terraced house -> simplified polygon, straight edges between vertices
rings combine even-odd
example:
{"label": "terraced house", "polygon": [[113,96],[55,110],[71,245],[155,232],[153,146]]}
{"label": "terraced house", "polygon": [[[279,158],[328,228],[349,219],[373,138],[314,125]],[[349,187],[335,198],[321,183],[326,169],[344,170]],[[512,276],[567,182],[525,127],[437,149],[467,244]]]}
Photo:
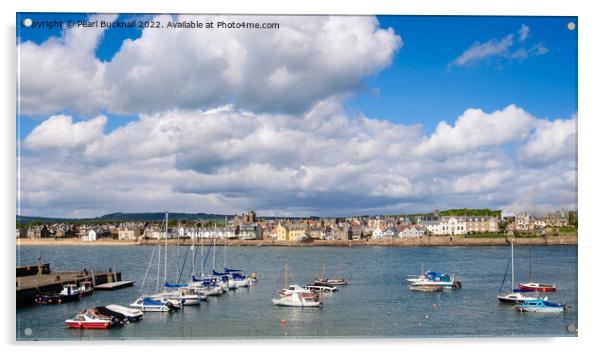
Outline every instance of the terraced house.
{"label": "terraced house", "polygon": [[473,233],[499,232],[499,221],[498,217],[494,216],[467,216],[466,219],[466,233]]}

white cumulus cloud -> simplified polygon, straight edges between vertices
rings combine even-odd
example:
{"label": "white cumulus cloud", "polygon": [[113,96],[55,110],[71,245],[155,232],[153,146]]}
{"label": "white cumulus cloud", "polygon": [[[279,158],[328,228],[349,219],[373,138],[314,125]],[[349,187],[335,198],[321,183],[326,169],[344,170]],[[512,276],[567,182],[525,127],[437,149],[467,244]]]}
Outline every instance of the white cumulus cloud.
{"label": "white cumulus cloud", "polygon": [[[51,37],[39,45],[29,40],[18,45],[18,107],[21,114],[37,116],[58,113],[68,111],[89,115],[97,114],[104,101],[104,65],[96,57],[95,50],[104,33],[103,29],[93,27],[89,28],[75,28],[65,31],[61,38]],[[113,21],[117,15],[93,15],[90,20]]]}
{"label": "white cumulus cloud", "polygon": [[487,113],[479,109],[468,109],[456,120],[454,127],[442,120],[438,125],[434,133],[415,148],[417,154],[438,154],[461,153],[482,147],[498,145],[526,138],[537,119],[516,105],[510,105],[503,109],[492,113]]}
{"label": "white cumulus cloud", "polygon": [[[362,116],[347,116],[339,100],[320,101],[302,115],[254,113],[229,106],[222,106],[207,110],[177,110],[145,115],[108,133],[103,133],[104,116],[88,122],[73,123],[69,116],[48,118],[26,138],[28,149],[24,150],[21,161],[21,212],[26,215],[44,215],[91,216],[117,211],[177,210],[228,213],[254,209],[260,212],[282,215],[343,215],[431,210],[471,205],[496,208],[572,206],[576,195],[573,156],[557,155],[564,163],[543,159],[539,165],[521,163],[512,151],[498,148],[506,141],[514,141],[522,147],[541,140],[554,146],[554,140],[540,138],[559,123],[535,118],[514,105],[489,114],[476,109],[467,110],[450,126],[452,131],[439,130],[429,137],[420,128]],[[470,151],[460,155],[453,151]],[[70,149],[49,149],[58,146]]]}
{"label": "white cumulus cloud", "polygon": [[56,115],[50,117],[34,128],[32,132],[27,136],[23,143],[24,147],[31,150],[38,150],[50,148],[65,149],[70,149],[87,145],[93,143],[102,136],[102,131],[108,119],[104,116],[99,116],[93,119],[74,123],[71,116],[61,115]]}
{"label": "white cumulus cloud", "polygon": [[67,29],[60,39],[51,38],[39,45],[31,42],[20,43],[20,102],[22,114],[37,115],[68,111],[84,115],[93,115],[103,111],[133,114],[162,112],[174,109],[210,108],[228,103],[257,112],[302,113],[319,101],[332,97],[345,95],[362,87],[365,79],[389,65],[402,45],[402,40],[393,30],[380,28],[376,18],[368,16],[238,16],[159,15],[153,19],[167,25],[167,21],[181,21],[270,22],[279,23],[279,29],[270,30],[178,29],[145,29],[139,39],[123,41],[121,48],[109,62],[100,62],[95,56],[95,50],[103,34],[102,30]]}
{"label": "white cumulus cloud", "polygon": [[536,130],[529,140],[521,149],[521,157],[527,160],[538,163],[547,162],[569,158],[576,158],[577,140],[577,125],[576,118],[565,120],[560,119],[552,121],[544,121],[540,122]]}

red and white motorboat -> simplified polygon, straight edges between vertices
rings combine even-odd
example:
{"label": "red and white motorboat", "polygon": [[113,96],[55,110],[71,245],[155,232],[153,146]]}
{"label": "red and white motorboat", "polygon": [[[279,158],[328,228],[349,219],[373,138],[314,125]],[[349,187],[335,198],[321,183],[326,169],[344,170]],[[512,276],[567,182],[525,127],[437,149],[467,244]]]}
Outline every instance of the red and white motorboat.
{"label": "red and white motorboat", "polygon": [[111,327],[115,324],[112,317],[102,315],[94,310],[85,310],[72,318],[65,321],[65,325],[70,328],[100,329],[105,329]]}
{"label": "red and white motorboat", "polygon": [[538,283],[528,282],[530,283],[519,283],[519,289],[529,291],[551,292],[556,291],[556,285],[552,284],[548,284]]}

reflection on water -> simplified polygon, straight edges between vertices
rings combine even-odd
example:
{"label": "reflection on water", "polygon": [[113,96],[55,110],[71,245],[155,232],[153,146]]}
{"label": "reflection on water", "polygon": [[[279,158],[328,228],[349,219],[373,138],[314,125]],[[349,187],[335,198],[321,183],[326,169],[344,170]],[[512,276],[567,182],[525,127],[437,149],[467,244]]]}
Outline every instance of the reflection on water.
{"label": "reflection on water", "polygon": [[[509,247],[426,247],[404,248],[361,247],[349,248],[317,247],[229,247],[227,251],[228,266],[257,272],[258,280],[256,286],[249,289],[242,288],[219,297],[211,297],[199,306],[190,306],[177,313],[146,313],[141,322],[106,330],[75,330],[65,328],[63,321],[82,309],[113,303],[127,305],[137,298],[153,247],[119,246],[71,247],[27,246],[17,250],[21,265],[36,264],[38,255],[55,270],[103,269],[113,267],[122,272],[124,279],[136,280],[136,287],[107,292],[98,292],[77,302],[53,306],[33,306],[17,309],[17,331],[19,340],[44,339],[95,339],[270,338],[287,336],[308,338],[337,337],[438,337],[461,336],[575,336],[567,328],[577,325],[577,246],[532,247],[533,281],[557,283],[558,292],[547,294],[552,301],[564,301],[571,307],[566,314],[522,314],[512,310],[511,306],[499,304],[496,298],[509,256]],[[321,274],[321,259],[326,260],[326,276],[348,279],[350,285],[338,287],[340,291],[322,296],[324,305],[321,309],[275,307],[270,301],[277,289],[283,286],[283,263],[289,263],[289,282],[302,285]],[[462,289],[438,293],[410,292],[405,281],[406,275],[419,273],[422,262],[429,269],[454,273],[462,283]],[[182,271],[176,268],[182,262],[186,249],[170,247],[168,257],[168,272],[176,281],[180,271],[188,277],[192,271],[189,263]],[[528,247],[515,247],[517,282],[528,280],[529,266]],[[156,271],[150,271],[145,292],[156,286]],[[223,268],[223,251],[218,246],[216,267]],[[202,258],[199,254],[195,268],[199,269]],[[176,252],[182,259],[179,263],[175,261]],[[210,260],[205,266],[206,271],[211,268]]]}

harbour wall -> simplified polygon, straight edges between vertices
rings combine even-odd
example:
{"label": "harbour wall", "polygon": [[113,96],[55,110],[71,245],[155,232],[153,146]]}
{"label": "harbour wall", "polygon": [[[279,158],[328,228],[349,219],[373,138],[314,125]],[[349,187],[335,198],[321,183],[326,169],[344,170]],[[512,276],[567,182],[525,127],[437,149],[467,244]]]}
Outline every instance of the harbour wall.
{"label": "harbour wall", "polygon": [[[219,239],[215,241],[216,245],[221,246],[225,245],[232,246],[256,246],[309,247],[359,247],[363,246],[392,247],[403,247],[434,246],[438,247],[451,246],[496,246],[509,245],[512,239],[516,245],[578,245],[577,233],[558,236],[516,237],[509,236],[505,237],[496,237],[426,236],[418,238],[379,240],[323,240],[301,241],[280,241],[268,239],[262,240],[243,240],[233,239],[229,240]],[[143,239],[138,241],[120,240],[100,240],[92,242],[88,242],[77,239],[66,239],[62,240],[48,239],[18,239],[16,245],[69,246],[127,246],[165,244],[165,240]],[[194,242],[189,239],[169,239],[166,244],[171,245],[178,244],[182,246],[190,246]],[[213,239],[194,240],[195,244],[200,246],[201,242],[206,246],[213,244]]]}

